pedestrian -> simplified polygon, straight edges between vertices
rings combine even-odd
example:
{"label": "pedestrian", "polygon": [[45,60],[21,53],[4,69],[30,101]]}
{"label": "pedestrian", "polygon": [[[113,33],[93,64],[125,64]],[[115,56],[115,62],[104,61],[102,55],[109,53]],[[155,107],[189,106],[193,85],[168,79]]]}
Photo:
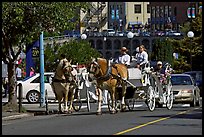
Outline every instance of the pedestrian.
{"label": "pedestrian", "polygon": [[20,67],[19,69],[19,64],[17,62],[16,64],[16,75],[17,81],[20,80],[22,80],[22,71]]}
{"label": "pedestrian", "polygon": [[146,63],[148,63],[148,55],[144,46],[145,45],[140,45],[139,48],[139,52],[137,56],[137,63],[136,68],[143,69],[144,69]]}
{"label": "pedestrian", "polygon": [[3,83],[2,83],[4,91],[4,95],[3,98],[6,98],[8,93],[8,77],[6,77],[3,79]]}
{"label": "pedestrian", "polygon": [[30,67],[30,76],[32,76],[36,73],[35,72],[33,67]]}
{"label": "pedestrian", "polygon": [[139,52],[139,47],[136,48],[136,52],[135,59],[137,60]]}
{"label": "pedestrian", "polygon": [[128,50],[126,47],[122,47],[120,51],[121,51],[121,55],[117,58],[115,62],[118,63],[125,64],[123,65],[130,66],[130,62],[131,58],[130,55],[127,54]]}

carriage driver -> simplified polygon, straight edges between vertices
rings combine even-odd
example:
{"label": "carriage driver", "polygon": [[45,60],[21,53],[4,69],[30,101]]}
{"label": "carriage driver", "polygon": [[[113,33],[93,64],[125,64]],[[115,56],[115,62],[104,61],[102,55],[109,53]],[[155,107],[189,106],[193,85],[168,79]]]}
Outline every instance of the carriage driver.
{"label": "carriage driver", "polygon": [[122,47],[121,50],[121,55],[117,58],[115,62],[118,63],[125,64],[127,66],[131,65],[130,64],[130,55],[127,54],[128,50],[126,47]]}

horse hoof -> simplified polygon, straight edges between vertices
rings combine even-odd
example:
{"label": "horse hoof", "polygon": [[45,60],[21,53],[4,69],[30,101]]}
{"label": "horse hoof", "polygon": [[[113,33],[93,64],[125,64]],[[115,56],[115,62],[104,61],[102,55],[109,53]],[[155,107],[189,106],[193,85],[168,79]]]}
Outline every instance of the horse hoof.
{"label": "horse hoof", "polygon": [[121,112],[125,112],[126,110],[126,106],[122,106],[121,111]]}
{"label": "horse hoof", "polygon": [[69,110],[68,112],[69,114],[73,113],[73,110]]}
{"label": "horse hoof", "polygon": [[58,111],[58,114],[64,114],[64,112],[60,111]]}
{"label": "horse hoof", "polygon": [[117,112],[115,111],[111,111],[110,114],[115,114]]}
{"label": "horse hoof", "polygon": [[102,112],[97,112],[96,115],[102,115]]}

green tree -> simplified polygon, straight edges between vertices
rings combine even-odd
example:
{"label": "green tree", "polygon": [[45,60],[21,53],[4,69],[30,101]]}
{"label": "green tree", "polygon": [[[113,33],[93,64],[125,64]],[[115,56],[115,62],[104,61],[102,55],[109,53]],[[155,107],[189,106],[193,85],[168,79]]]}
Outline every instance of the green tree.
{"label": "green tree", "polygon": [[[190,62],[190,58],[192,55],[192,70],[202,70],[202,59],[201,61],[202,55],[202,14],[197,14],[195,20],[194,18],[190,24],[190,22],[186,22],[182,28],[181,26],[181,31],[183,32],[184,36],[184,38],[180,40],[178,40],[172,39],[171,42],[173,43],[174,51],[175,52],[179,53],[179,57],[180,59],[176,61],[175,65],[177,64],[176,68],[177,68],[181,69],[177,71],[181,72],[184,71],[190,71],[191,69]],[[190,42],[190,38],[187,37],[187,35],[188,31],[192,31],[194,32],[194,36],[192,39],[192,43]],[[182,64],[184,65],[181,65]]]}
{"label": "green tree", "polygon": [[54,72],[56,68],[56,65],[60,56],[62,53],[66,55],[67,59],[72,60],[72,64],[87,64],[91,57],[99,57],[100,55],[100,54],[96,49],[92,48],[89,42],[88,41],[80,40],[81,41],[75,40],[71,40],[73,41],[66,42],[61,45],[55,43],[54,48],[50,47],[51,46],[46,46],[45,49],[45,62],[46,70],[49,71]]}
{"label": "green tree", "polygon": [[164,39],[165,38],[161,39],[156,39],[155,43],[153,43],[153,49],[152,53],[153,51],[151,58],[151,60],[157,61],[159,60],[163,62],[167,62],[171,64],[173,63],[173,55],[172,57],[173,51],[173,47],[169,39],[168,38]]}
{"label": "green tree", "polygon": [[[38,39],[41,31],[48,32],[61,32],[65,30],[71,30],[75,27],[78,22],[79,24],[79,19],[75,22],[70,22],[70,20],[77,17],[79,18],[79,9],[87,9],[87,2],[3,2],[2,5],[2,58],[4,62],[8,64],[8,68],[9,90],[9,97],[8,104],[17,105],[16,93],[15,92],[16,87],[15,66],[14,62],[15,62],[22,49],[22,45],[27,45],[32,42]],[[14,47],[18,47],[17,53],[14,51]]]}

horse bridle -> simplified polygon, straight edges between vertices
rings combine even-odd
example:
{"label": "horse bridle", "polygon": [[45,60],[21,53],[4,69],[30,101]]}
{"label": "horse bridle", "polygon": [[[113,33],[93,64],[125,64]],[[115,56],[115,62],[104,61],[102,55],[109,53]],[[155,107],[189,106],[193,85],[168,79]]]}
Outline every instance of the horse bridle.
{"label": "horse bridle", "polygon": [[[107,66],[107,70],[105,74],[106,75],[102,75],[102,77],[100,74],[101,71],[101,74],[103,74],[101,69],[101,68],[97,61],[92,61],[91,65],[95,65],[94,66],[95,69],[91,71],[88,72],[91,74],[93,74],[97,81],[98,80],[104,80],[105,81],[109,79],[112,74],[111,72],[111,68],[110,65],[109,67],[107,62]],[[96,70],[97,68],[98,70],[99,71]]]}
{"label": "horse bridle", "polygon": [[[95,61],[94,61],[90,64],[90,68],[91,67],[95,66],[94,67],[94,70],[90,71],[89,69],[89,73],[94,75],[96,78],[97,74],[101,71],[100,65]],[[96,73],[97,71],[98,68],[98,73]],[[92,65],[93,65],[93,66],[92,66]]]}

